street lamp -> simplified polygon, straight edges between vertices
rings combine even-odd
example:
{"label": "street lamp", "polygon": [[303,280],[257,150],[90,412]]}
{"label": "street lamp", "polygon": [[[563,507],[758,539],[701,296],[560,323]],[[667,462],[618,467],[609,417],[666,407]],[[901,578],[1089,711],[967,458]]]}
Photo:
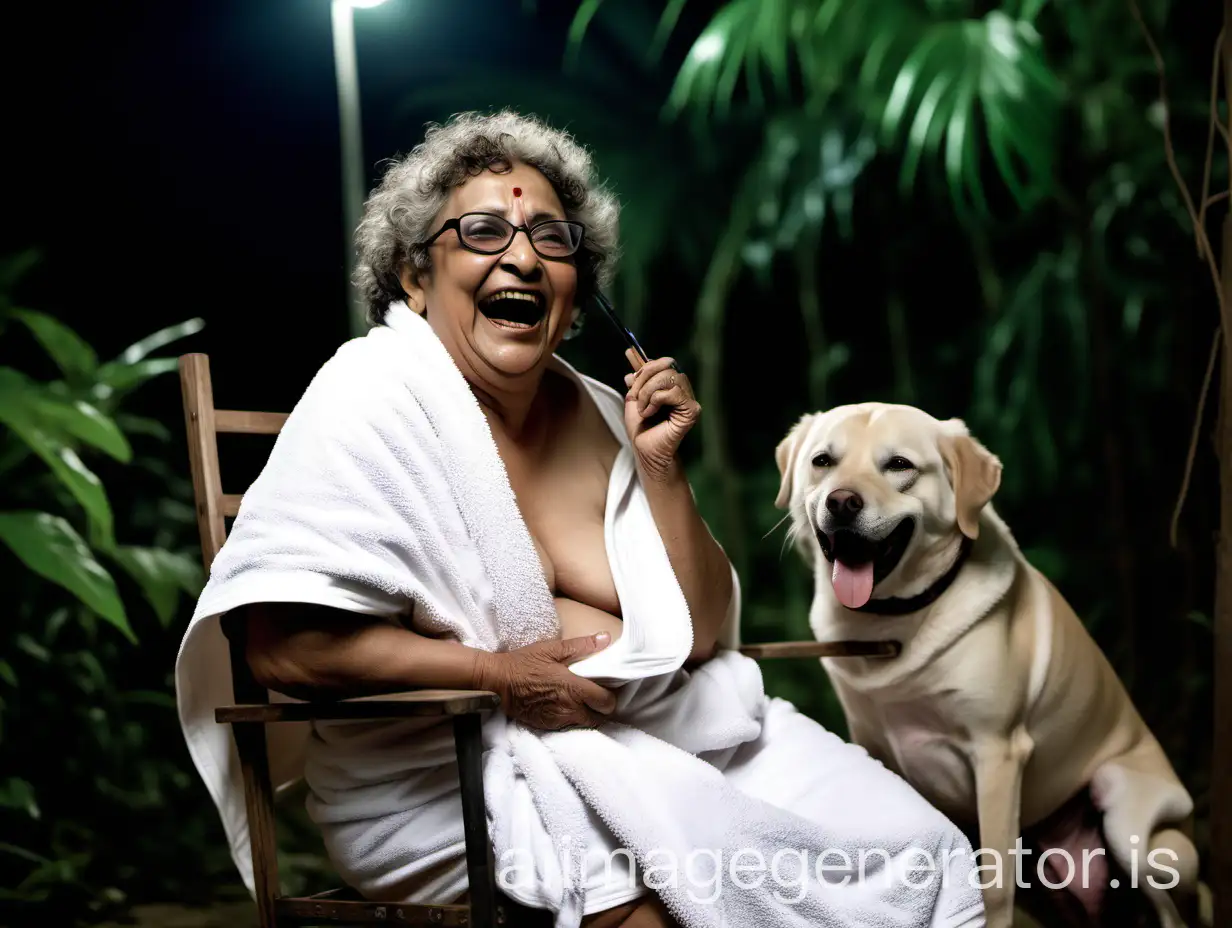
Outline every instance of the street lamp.
{"label": "street lamp", "polygon": [[360,104],[353,17],[354,8],[374,8],[386,0],[332,0],[331,5],[334,51],[340,120],[344,233],[350,328],[353,335],[361,335],[366,331],[365,310],[353,281],[355,259],[353,237],[360,218],[365,194],[365,173],[363,164]]}

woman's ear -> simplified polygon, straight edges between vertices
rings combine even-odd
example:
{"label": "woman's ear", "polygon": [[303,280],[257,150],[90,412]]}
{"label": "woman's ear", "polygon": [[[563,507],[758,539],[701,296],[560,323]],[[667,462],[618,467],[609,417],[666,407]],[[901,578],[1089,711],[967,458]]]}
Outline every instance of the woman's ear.
{"label": "woman's ear", "polygon": [[938,441],[938,447],[951,473],[951,480],[955,496],[956,520],[960,531],[971,540],[978,538],[980,514],[986,504],[991,501],[1000,486],[1002,471],[1001,461],[975,439],[966,434],[953,433],[942,436]]}
{"label": "woman's ear", "polygon": [[423,315],[426,310],[426,294],[421,284],[422,274],[411,266],[410,261],[403,261],[399,267],[399,280],[406,297],[409,308],[418,314]]}

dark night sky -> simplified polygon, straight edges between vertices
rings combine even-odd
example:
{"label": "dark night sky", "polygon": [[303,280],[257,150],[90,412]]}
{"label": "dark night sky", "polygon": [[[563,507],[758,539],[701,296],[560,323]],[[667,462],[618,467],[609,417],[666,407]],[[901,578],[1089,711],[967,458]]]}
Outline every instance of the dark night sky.
{"label": "dark night sky", "polygon": [[[46,260],[21,294],[26,302],[59,315],[108,355],[160,326],[198,315],[208,320],[205,332],[176,348],[211,353],[219,404],[289,408],[313,373],[346,335],[337,105],[328,0],[211,0],[207,2],[117,2],[21,4],[2,35],[7,132],[0,253],[39,246]],[[389,0],[383,7],[356,13],[367,164],[414,145],[428,114],[407,116],[398,105],[408,91],[465,70],[468,54],[502,68],[558,68],[566,19],[541,4],[538,16],[525,16],[518,0]]]}

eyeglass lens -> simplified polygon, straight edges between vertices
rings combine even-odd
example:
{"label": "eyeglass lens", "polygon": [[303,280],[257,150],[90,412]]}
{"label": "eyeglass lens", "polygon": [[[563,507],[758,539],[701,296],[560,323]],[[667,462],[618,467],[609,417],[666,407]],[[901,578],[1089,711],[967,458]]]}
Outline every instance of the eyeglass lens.
{"label": "eyeglass lens", "polygon": [[[509,245],[516,231],[513,225],[501,217],[487,214],[471,213],[460,216],[459,231],[463,243],[468,247],[480,252],[493,253],[500,251]],[[582,231],[580,224],[561,220],[552,220],[537,224],[529,231],[533,248],[544,257],[566,257],[576,252],[581,243]]]}

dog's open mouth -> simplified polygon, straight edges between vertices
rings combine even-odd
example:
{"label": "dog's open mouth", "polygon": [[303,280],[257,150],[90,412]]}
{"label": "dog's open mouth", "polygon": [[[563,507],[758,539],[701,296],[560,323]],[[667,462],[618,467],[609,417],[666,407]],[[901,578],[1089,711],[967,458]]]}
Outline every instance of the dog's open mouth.
{"label": "dog's open mouth", "polygon": [[526,329],[535,328],[544,318],[545,302],[541,294],[515,290],[502,290],[483,298],[478,305],[480,312],[493,323],[510,328]]}
{"label": "dog's open mouth", "polygon": [[874,540],[846,529],[840,529],[832,533],[827,533],[818,528],[816,533],[824,555],[833,564],[832,581],[836,596],[845,607],[855,609],[862,607],[870,600],[874,586],[892,572],[904,554],[914,530],[914,519],[904,517],[893,531],[882,540]]}

